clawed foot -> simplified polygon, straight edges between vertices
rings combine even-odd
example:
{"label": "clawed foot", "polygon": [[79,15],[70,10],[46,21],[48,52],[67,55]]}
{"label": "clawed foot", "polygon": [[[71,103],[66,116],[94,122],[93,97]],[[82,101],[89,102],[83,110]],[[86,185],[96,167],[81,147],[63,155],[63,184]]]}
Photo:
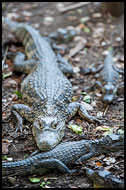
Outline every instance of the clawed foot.
{"label": "clawed foot", "polygon": [[102,117],[99,117],[95,116],[97,117],[93,116],[92,117],[92,121],[95,122],[99,123],[100,124],[104,124],[102,123],[106,120]]}
{"label": "clawed foot", "polygon": [[15,132],[16,134],[19,130],[22,134],[23,126],[22,128],[22,124],[18,123],[17,125],[16,123],[16,128]]}

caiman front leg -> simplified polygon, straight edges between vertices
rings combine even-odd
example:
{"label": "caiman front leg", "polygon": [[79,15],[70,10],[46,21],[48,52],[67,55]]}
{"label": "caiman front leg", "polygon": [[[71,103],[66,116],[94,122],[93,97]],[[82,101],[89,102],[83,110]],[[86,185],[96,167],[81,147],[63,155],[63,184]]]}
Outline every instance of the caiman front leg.
{"label": "caiman front leg", "polygon": [[89,122],[94,122],[92,123],[97,122],[101,123],[102,122],[98,119],[101,119],[94,116],[91,116],[87,111],[83,105],[77,102],[73,102],[69,104],[68,111],[68,117],[69,121],[73,116],[76,116],[74,115],[78,112],[81,117]]}
{"label": "caiman front leg", "polygon": [[25,55],[23,53],[19,52],[17,52],[17,54],[14,60],[14,69],[15,71],[24,73],[29,74],[32,70],[33,69],[38,65],[38,61],[33,59],[25,60]]}
{"label": "caiman front leg", "polygon": [[27,121],[32,122],[33,122],[34,118],[34,116],[32,112],[31,108],[23,104],[16,104],[12,106],[11,111],[13,115],[17,122],[16,125],[16,133],[19,129],[22,133],[23,119],[24,117]]}
{"label": "caiman front leg", "polygon": [[61,70],[64,74],[71,75],[73,75],[74,74],[73,70],[72,65],[69,64],[66,59],[65,59],[61,56],[62,55],[58,53],[57,56],[57,60],[59,63],[59,65],[58,65]]}
{"label": "caiman front leg", "polygon": [[86,154],[82,156],[74,162],[76,163],[74,164],[78,164],[89,159],[98,155],[99,155],[99,152],[95,149],[93,148],[92,143],[89,147],[89,152]]}
{"label": "caiman front leg", "polygon": [[57,159],[53,158],[48,158],[50,159],[42,159],[40,162],[40,171],[42,166],[43,167],[47,166],[47,168],[50,167],[55,168],[63,173],[73,173],[77,171],[77,169],[73,169],[71,170],[61,161]]}
{"label": "caiman front leg", "polygon": [[113,63],[113,67],[115,71],[119,73],[119,74],[124,76],[124,70],[117,68]]}

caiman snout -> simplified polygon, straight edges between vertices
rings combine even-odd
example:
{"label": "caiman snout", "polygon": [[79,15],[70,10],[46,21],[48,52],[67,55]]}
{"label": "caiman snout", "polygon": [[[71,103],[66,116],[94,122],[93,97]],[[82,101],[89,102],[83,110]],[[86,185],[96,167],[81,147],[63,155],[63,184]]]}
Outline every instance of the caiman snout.
{"label": "caiman snout", "polygon": [[114,95],[107,94],[103,96],[103,102],[107,104],[111,103],[113,101],[114,97]]}
{"label": "caiman snout", "polygon": [[37,131],[35,128],[33,131],[34,138],[35,136],[36,143],[39,149],[42,150],[48,150],[54,148],[59,142],[62,138],[64,134],[64,132],[62,131],[59,133],[56,131],[44,130],[46,131],[40,130]]}
{"label": "caiman snout", "polygon": [[114,85],[110,83],[110,84],[103,85],[105,86],[102,88],[103,102],[107,104],[111,103],[113,101],[115,94],[117,90],[117,89]]}
{"label": "caiman snout", "polygon": [[56,119],[55,118],[51,119],[52,118],[45,120],[45,118],[40,121],[42,122],[39,122],[35,121],[33,125],[33,128],[32,129],[35,140],[37,145],[40,150],[48,150],[53,148],[60,142],[64,135],[65,125],[65,123],[63,122],[57,123]]}

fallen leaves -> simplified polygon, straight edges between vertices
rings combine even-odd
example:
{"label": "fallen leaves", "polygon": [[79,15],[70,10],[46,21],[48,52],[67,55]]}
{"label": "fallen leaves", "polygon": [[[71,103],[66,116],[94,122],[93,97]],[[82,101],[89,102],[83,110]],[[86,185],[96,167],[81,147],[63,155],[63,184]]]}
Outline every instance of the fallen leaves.
{"label": "fallen leaves", "polygon": [[7,78],[11,76],[12,76],[12,71],[9,72],[5,74],[2,74],[3,79]]}
{"label": "fallen leaves", "polygon": [[103,164],[99,161],[97,161],[96,164],[96,166],[101,167],[102,165]]}
{"label": "fallen leaves", "polygon": [[82,134],[83,130],[82,126],[74,125],[70,125],[67,127],[71,129],[77,134]]}
{"label": "fallen leaves", "polygon": [[29,177],[30,182],[35,183],[37,183],[41,181],[41,178],[35,178]]}
{"label": "fallen leaves", "polygon": [[102,160],[105,161],[107,165],[111,165],[109,164],[114,163],[116,162],[116,159],[113,157],[107,157]]}
{"label": "fallen leaves", "polygon": [[10,141],[7,139],[3,139],[2,142],[2,154],[7,154],[8,152],[8,148],[10,145],[12,141]]}
{"label": "fallen leaves", "polygon": [[85,46],[86,40],[82,40],[84,41],[79,41],[75,47],[71,49],[70,48],[69,56],[68,54],[69,59],[74,56],[79,52],[81,51],[79,50],[82,50]]}
{"label": "fallen leaves", "polygon": [[114,131],[113,127],[105,126],[98,126],[98,128],[97,126],[95,130],[98,131],[106,131],[101,135],[106,136],[113,133]]}

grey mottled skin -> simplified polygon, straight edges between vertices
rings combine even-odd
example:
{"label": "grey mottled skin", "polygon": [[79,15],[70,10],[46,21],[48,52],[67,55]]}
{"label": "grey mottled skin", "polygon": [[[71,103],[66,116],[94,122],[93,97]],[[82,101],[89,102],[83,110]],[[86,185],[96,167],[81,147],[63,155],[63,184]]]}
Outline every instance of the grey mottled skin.
{"label": "grey mottled skin", "polygon": [[51,169],[57,169],[64,173],[71,173],[76,171],[74,170],[70,170],[67,166],[75,163],[79,163],[84,161],[92,157],[102,154],[118,151],[124,148],[124,135],[112,134],[97,140],[85,140],[77,141],[62,143],[58,145],[53,149],[47,152],[38,154],[38,155],[33,156],[24,160],[13,162],[6,163],[2,163],[2,174],[3,176],[10,175],[27,175],[37,173],[41,174],[46,172],[50,170]]}
{"label": "grey mottled skin", "polygon": [[117,178],[113,175],[112,174],[112,173],[107,170],[103,169],[105,168],[96,169],[98,170],[93,170],[89,168],[87,168],[86,167],[85,172],[88,178],[89,177],[94,183],[94,185],[100,188],[124,188],[124,180],[119,179]]}
{"label": "grey mottled skin", "polygon": [[28,75],[23,81],[21,85],[21,89],[22,99],[24,100],[24,104],[17,104],[12,106],[12,112],[17,122],[17,129],[22,130],[23,118],[32,123],[33,125],[32,131],[39,149],[44,150],[52,149],[54,147],[58,144],[64,135],[66,121],[70,120],[75,114],[76,114],[77,110],[82,117],[90,122],[99,121],[93,116],[89,115],[85,108],[81,104],[77,102],[71,102],[72,94],[72,86],[69,80],[65,76],[62,72],[67,73],[72,73],[72,67],[64,62],[59,64],[56,56],[49,44],[46,40],[40,36],[39,32],[32,27],[26,24],[18,23],[7,19],[3,22],[9,27],[11,32],[13,32],[18,39],[22,42],[25,48],[25,53],[28,59],[24,61],[25,55],[21,53],[18,53],[15,59],[14,64],[14,69],[15,71],[27,73]]}
{"label": "grey mottled skin", "polygon": [[110,50],[107,55],[104,61],[104,65],[100,65],[100,67],[96,69],[94,68],[91,69],[91,72],[94,73],[101,71],[100,76],[101,81],[97,81],[97,83],[102,89],[102,100],[103,102],[108,104],[112,102],[114,98],[118,88],[119,73],[122,74],[124,73],[122,72],[116,68],[113,61],[112,50]]}

